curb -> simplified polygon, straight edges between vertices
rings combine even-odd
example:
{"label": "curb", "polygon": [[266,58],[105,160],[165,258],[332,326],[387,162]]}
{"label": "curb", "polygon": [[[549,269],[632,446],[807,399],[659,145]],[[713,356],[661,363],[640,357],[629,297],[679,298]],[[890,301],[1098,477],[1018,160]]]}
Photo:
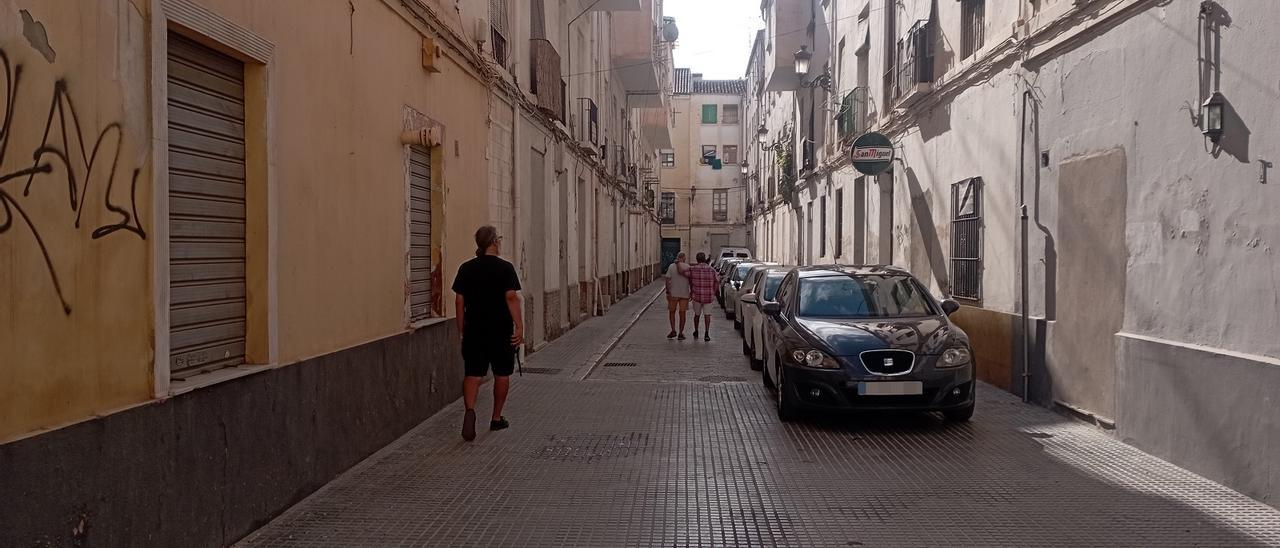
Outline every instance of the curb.
{"label": "curb", "polygon": [[582,381],[586,379],[603,360],[607,354],[613,350],[620,341],[632,328],[637,323],[640,318],[665,292],[659,290],[649,301],[639,308],[637,312],[611,337],[601,350],[593,354],[588,364],[581,369],[581,374],[575,372],[572,377],[576,381]]}

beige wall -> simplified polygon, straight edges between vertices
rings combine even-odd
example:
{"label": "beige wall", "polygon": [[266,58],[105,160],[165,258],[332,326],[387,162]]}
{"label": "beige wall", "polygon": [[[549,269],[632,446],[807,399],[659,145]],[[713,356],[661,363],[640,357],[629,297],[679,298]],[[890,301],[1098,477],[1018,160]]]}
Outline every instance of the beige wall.
{"label": "beige wall", "polygon": [[[275,343],[274,356],[263,350],[257,361],[281,365],[403,332],[407,327],[407,149],[399,138],[409,119],[441,128],[442,144],[433,151],[436,173],[446,186],[433,196],[439,214],[432,222],[438,244],[443,237],[443,288],[449,288],[458,265],[473,255],[472,232],[489,218],[486,151],[488,89],[442,41],[439,73],[428,73],[420,65],[423,32],[397,2],[357,1],[354,14],[345,2],[201,0],[196,3],[275,47],[265,70],[265,111],[256,113],[266,128],[265,181],[250,174],[250,196],[274,194],[274,209],[249,207],[265,216],[273,236],[250,244],[250,253],[266,253],[276,272],[268,279],[251,280],[249,307],[263,321],[255,328]],[[66,136],[80,200],[70,205],[67,168],[53,151],[41,157],[53,170],[36,176],[29,195],[23,195],[24,178],[1,182],[0,226],[13,221],[0,239],[0,442],[151,399],[154,379],[164,379],[168,360],[154,357],[157,294],[152,274],[154,263],[166,261],[151,206],[154,188],[150,127],[163,99],[147,100],[153,76],[149,55],[166,40],[148,18],[149,1],[0,0],[0,48],[22,71],[11,130],[0,169],[6,175],[27,168],[40,143],[56,81],[67,84],[61,105],[70,131],[72,105],[87,144],[106,134],[91,173],[74,136]],[[22,8],[41,26],[56,57],[52,63],[24,37]],[[47,139],[56,151],[64,148],[60,123]],[[472,20],[484,2],[465,2],[464,19]],[[112,231],[123,218],[108,208],[117,207],[135,219]],[[129,183],[138,169],[135,210]],[[25,35],[40,35],[31,25]]]}
{"label": "beige wall", "polygon": [[[149,259],[154,223],[151,212],[150,131],[146,102],[146,20],[136,11],[115,12],[117,4],[87,11],[78,0],[0,1],[0,50],[7,58],[7,87],[16,84],[13,101],[3,101],[3,118],[10,123],[0,148],[0,180],[12,177],[37,164],[49,168],[30,179],[20,176],[0,182],[0,228],[0,260],[0,442],[33,429],[48,427],[146,399],[151,394],[151,356],[152,295]],[[102,234],[126,220],[109,207],[119,207],[131,218],[125,228]],[[35,45],[52,47],[52,62],[23,35],[36,35]],[[85,159],[92,156],[94,143],[100,143],[91,170]],[[137,173],[136,202],[130,199],[135,169]],[[26,10],[33,22],[25,27],[19,10]],[[53,125],[45,138],[53,104]]]}

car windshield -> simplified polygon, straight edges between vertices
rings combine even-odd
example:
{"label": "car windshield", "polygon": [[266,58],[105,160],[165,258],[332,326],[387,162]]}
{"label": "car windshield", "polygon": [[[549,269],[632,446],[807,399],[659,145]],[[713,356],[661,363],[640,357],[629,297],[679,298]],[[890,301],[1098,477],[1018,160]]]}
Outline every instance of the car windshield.
{"label": "car windshield", "polygon": [[750,269],[753,265],[746,264],[737,266],[731,281],[740,281],[744,278],[746,274]]}
{"label": "car windshield", "polygon": [[763,296],[764,300],[773,301],[778,288],[786,273],[776,275],[770,275],[766,277],[764,285],[764,292]]}
{"label": "car windshield", "polygon": [[801,279],[799,286],[799,315],[803,317],[835,317],[868,318],[924,316],[934,315],[933,307],[926,295],[926,291],[909,276],[868,275],[864,276],[836,276]]}

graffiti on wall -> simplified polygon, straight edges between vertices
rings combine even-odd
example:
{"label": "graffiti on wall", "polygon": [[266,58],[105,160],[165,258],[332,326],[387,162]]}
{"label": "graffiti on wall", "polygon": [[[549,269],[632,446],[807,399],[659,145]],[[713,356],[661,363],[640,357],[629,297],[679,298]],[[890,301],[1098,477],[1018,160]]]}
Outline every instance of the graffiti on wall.
{"label": "graffiti on wall", "polygon": [[[137,212],[136,190],[141,169],[133,169],[129,184],[129,204],[113,203],[113,191],[119,177],[123,126],[113,122],[98,130],[85,131],[65,79],[56,81],[47,101],[33,100],[21,95],[23,65],[12,63],[6,51],[0,48],[0,67],[4,74],[3,117],[0,121],[0,238],[19,228],[29,231],[43,256],[43,260],[65,315],[71,311],[41,229],[42,224],[60,221],[33,219],[23,206],[24,201],[32,199],[33,188],[39,193],[44,187],[58,195],[64,192],[67,202],[67,218],[61,220],[79,229],[90,193],[100,193],[102,206],[112,221],[94,228],[90,237],[96,240],[115,233],[131,234],[145,241],[146,235]],[[13,139],[13,118],[22,110],[47,108],[43,132],[39,141],[29,150],[10,150]],[[105,183],[91,184],[105,179]]]}

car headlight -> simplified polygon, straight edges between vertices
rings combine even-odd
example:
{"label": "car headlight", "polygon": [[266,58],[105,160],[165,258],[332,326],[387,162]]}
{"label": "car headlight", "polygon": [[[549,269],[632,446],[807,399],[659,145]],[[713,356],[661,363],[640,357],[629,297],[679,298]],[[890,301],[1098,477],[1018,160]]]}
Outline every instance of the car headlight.
{"label": "car headlight", "polygon": [[968,348],[964,347],[953,347],[947,349],[942,355],[936,367],[942,368],[957,367],[971,363],[971,354]]}
{"label": "car headlight", "polygon": [[820,351],[816,350],[794,350],[791,354],[792,359],[796,364],[814,368],[829,369],[838,369],[839,365],[836,361],[830,358]]}

